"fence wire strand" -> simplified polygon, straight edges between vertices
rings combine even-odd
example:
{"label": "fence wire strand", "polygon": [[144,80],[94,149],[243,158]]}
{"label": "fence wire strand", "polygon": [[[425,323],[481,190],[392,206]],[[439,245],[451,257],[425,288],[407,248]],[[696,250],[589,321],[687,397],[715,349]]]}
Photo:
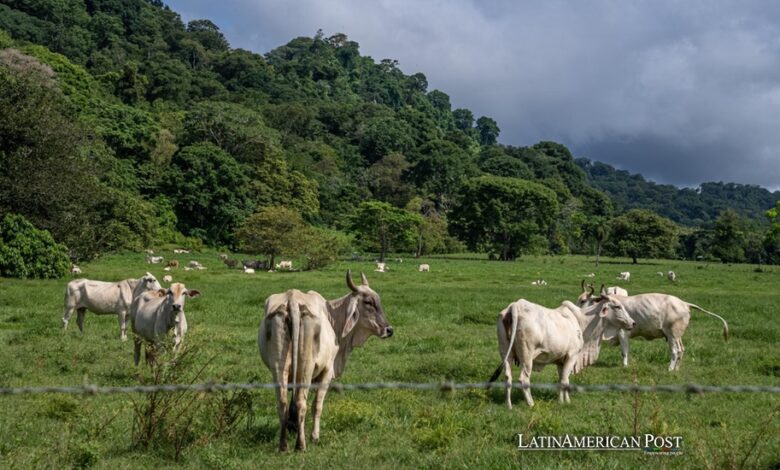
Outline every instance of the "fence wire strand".
{"label": "fence wire strand", "polygon": [[[69,394],[94,395],[139,393],[146,394],[160,392],[201,392],[208,393],[239,390],[272,390],[285,387],[289,389],[304,388],[319,389],[321,384],[302,385],[298,384],[255,383],[220,383],[210,382],[195,384],[172,384],[121,386],[101,386],[94,384],[85,384],[80,386],[6,387],[0,388],[0,396],[47,394]],[[527,384],[513,383],[511,389],[555,390],[566,390],[583,393],[600,392],[684,393],[693,394],[716,393],[765,393],[776,394],[780,393],[780,386],[672,384],[666,385],[612,384],[562,385],[555,383],[543,383]],[[508,385],[502,382],[462,383],[447,382],[433,383],[408,383],[396,382],[374,383],[341,383],[331,382],[328,387],[331,392],[386,390],[391,389],[450,392],[455,390],[478,389],[507,389]]]}

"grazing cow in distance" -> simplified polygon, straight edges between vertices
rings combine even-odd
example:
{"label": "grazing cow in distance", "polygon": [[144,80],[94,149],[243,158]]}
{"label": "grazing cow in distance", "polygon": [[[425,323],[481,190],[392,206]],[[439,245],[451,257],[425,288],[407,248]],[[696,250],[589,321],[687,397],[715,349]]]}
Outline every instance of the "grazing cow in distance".
{"label": "grazing cow in distance", "polygon": [[585,277],[591,278],[595,277],[595,273],[591,273],[593,272],[590,273],[585,275]]}
{"label": "grazing cow in distance", "polygon": [[204,270],[207,268],[197,261],[193,260],[189,262],[188,266],[192,269]]}
{"label": "grazing cow in distance", "polygon": [[144,276],[138,279],[128,279],[116,282],[106,282],[83,279],[77,279],[69,282],[66,287],[64,306],[63,329],[67,329],[68,324],[73,312],[77,311],[77,324],[81,333],[83,333],[84,318],[87,310],[99,315],[106,314],[117,314],[120,327],[120,337],[122,341],[126,341],[127,318],[132,301],[137,296],[146,291],[155,291],[161,288],[160,284],[152,274],[147,272]]}
{"label": "grazing cow in distance", "polygon": [[378,272],[387,272],[389,271],[389,267],[386,266],[386,263],[382,262],[377,262],[376,265],[376,269],[373,271]]}
{"label": "grazing cow in distance", "polygon": [[[524,386],[530,385],[531,371],[540,371],[548,364],[557,364],[561,386],[569,386],[569,375],[580,371],[598,359],[602,337],[608,338],[614,336],[621,328],[632,329],[635,323],[626,313],[617,297],[606,295],[594,300],[593,304],[583,309],[566,300],[555,310],[521,299],[511,304],[499,314],[497,321],[497,332],[500,352],[503,362],[491,377],[491,382],[497,378],[503,368],[505,373],[507,388],[506,398],[508,407],[512,408],[511,393],[512,377],[511,364],[515,361],[521,368],[519,383]],[[535,405],[529,388],[523,388],[526,401],[530,407]],[[568,390],[560,389],[559,402],[570,402]]]}
{"label": "grazing cow in distance", "polygon": [[276,264],[276,269],[283,269],[290,270],[293,268],[292,261],[288,260],[283,260]]}
{"label": "grazing cow in distance", "polygon": [[222,260],[227,267],[232,269],[237,267],[238,265],[238,261],[234,259],[228,259],[230,258]]}
{"label": "grazing cow in distance", "polygon": [[[297,430],[296,449],[306,450],[305,426],[309,388],[312,383],[319,385],[313,405],[313,428],[310,439],[318,443],[320,435],[320,419],[327,390],[332,379],[340,377],[344,370],[351,351],[360,346],[371,336],[386,338],[393,336],[393,329],[388,323],[378,294],[370,288],[365,275],[361,273],[362,285],[356,286],[352,280],[351,271],[347,271],[346,280],[350,293],[336,300],[327,300],[314,290],[304,293],[295,289],[269,296],[265,303],[265,314],[258,331],[258,344],[260,355],[265,365],[271,370],[273,382],[282,385],[276,388],[277,408],[281,431],[278,451],[287,451],[287,427]],[[292,402],[288,408],[288,384],[297,384],[292,393]]]}
{"label": "grazing cow in distance", "polygon": [[421,272],[428,272],[430,271],[430,267],[429,264],[420,264],[418,268],[418,271]]}
{"label": "grazing cow in distance", "polygon": [[224,253],[220,253],[218,257],[224,261],[228,259],[228,254]]}
{"label": "grazing cow in distance", "polygon": [[171,260],[167,262],[166,267],[173,268],[178,268],[179,266],[179,261],[177,260]]}
{"label": "grazing cow in distance", "polygon": [[171,275],[165,275],[163,278],[163,282],[170,283],[171,283],[173,279]]}
{"label": "grazing cow in distance", "polygon": [[150,264],[158,264],[162,262],[164,258],[161,256],[147,256],[147,263]]}
{"label": "grazing cow in distance", "polygon": [[546,281],[542,279],[539,279],[532,282],[531,281],[531,285],[538,286],[546,286],[547,284],[547,282]]}
{"label": "grazing cow in distance", "polygon": [[147,343],[146,354],[148,364],[154,362],[155,353],[161,346],[169,330],[174,329],[174,353],[180,349],[188,327],[184,311],[185,296],[194,297],[200,295],[200,291],[188,289],[181,283],[172,283],[168,289],[162,289],[141,294],[133,300],[130,310],[131,325],[134,335],[134,361],[135,365],[139,364],[141,346],[144,341]]}
{"label": "grazing cow in distance", "polygon": [[673,282],[677,282],[676,281],[677,276],[675,272],[670,270],[669,272],[668,270],[668,277],[669,281]]}
{"label": "grazing cow in distance", "polygon": [[630,281],[630,272],[620,272],[618,276],[617,275],[617,279],[626,281]]}
{"label": "grazing cow in distance", "polygon": [[403,263],[403,259],[401,258],[396,258],[395,262],[396,261],[398,263]]}
{"label": "grazing cow in distance", "polygon": [[190,252],[190,250],[182,249],[175,249],[174,248],[173,253],[178,254],[189,254]]}
{"label": "grazing cow in distance", "polygon": [[[624,304],[626,311],[637,324],[630,332],[621,331],[618,335],[618,340],[621,346],[624,367],[628,365],[629,345],[629,338],[640,337],[650,340],[661,338],[665,338],[668,344],[671,358],[668,371],[678,370],[685,350],[681,339],[689,325],[691,309],[698,310],[720,319],[723,324],[723,332],[724,340],[728,340],[729,332],[727,322],[720,316],[691,303],[686,302],[672,295],[651,293],[628,296],[614,296]],[[590,293],[584,292],[578,299],[578,304],[585,308],[599,298],[593,296],[593,289]],[[606,292],[602,285],[602,293]]]}
{"label": "grazing cow in distance", "polygon": [[268,267],[268,263],[266,261],[258,260],[242,260],[242,264],[244,268],[251,268],[257,270],[264,270]]}
{"label": "grazing cow in distance", "polygon": [[247,274],[254,274],[255,272],[256,271],[252,268],[244,268],[243,272]]}
{"label": "grazing cow in distance", "polygon": [[82,273],[81,269],[76,265],[75,264],[71,266],[70,273],[73,275]]}

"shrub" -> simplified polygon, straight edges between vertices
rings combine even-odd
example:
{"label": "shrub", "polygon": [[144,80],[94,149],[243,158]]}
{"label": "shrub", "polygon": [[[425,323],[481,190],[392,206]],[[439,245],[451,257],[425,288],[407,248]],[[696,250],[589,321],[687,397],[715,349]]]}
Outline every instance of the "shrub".
{"label": "shrub", "polygon": [[7,213],[0,224],[0,276],[23,278],[58,278],[64,276],[68,271],[70,263],[65,246],[57,243],[48,231],[36,229],[30,222],[21,215]]}

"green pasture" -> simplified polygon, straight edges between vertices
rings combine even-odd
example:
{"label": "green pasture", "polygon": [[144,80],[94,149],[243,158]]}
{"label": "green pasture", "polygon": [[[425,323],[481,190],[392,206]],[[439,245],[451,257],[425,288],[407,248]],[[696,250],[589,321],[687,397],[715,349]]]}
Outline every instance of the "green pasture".
{"label": "green pasture", "polygon": [[[688,394],[573,393],[571,405],[559,405],[556,392],[533,391],[537,406],[530,410],[517,390],[512,411],[505,407],[503,389],[451,392],[398,390],[331,392],[326,399],[320,443],[301,453],[277,454],[278,426],[273,391],[251,392],[231,428],[214,433],[213,419],[219,406],[213,396],[189,394],[181,399],[190,410],[184,443],[177,454],[168,441],[142,449],[133,438],[134,407],[144,403],[143,395],[74,396],[62,395],[0,396],[0,468],[55,468],[90,465],[99,468],[154,468],[180,466],[203,468],[504,468],[519,466],[535,468],[636,468],[646,466],[701,468],[778,468],[780,464],[780,395],[746,393]],[[659,292],[671,293],[721,315],[729,322],[732,338],[724,343],[719,320],[695,311],[683,340],[687,350],[679,372],[667,373],[669,354],[665,341],[632,340],[630,367],[622,368],[619,347],[604,345],[598,363],[572,378],[572,384],[731,384],[780,385],[780,323],[778,317],[780,270],[774,266],[757,273],[754,266],[650,260],[635,266],[623,259],[606,259],[598,268],[586,257],[527,257],[515,262],[493,262],[474,255],[389,262],[389,273],[375,273],[371,262],[339,262],[322,271],[244,274],[224,267],[214,251],[181,256],[164,251],[165,259],[198,260],[209,269],[202,271],[173,270],[173,279],[203,293],[185,304],[190,329],[184,342],[192,346],[190,377],[202,368],[198,381],[271,381],[257,353],[256,334],[267,295],[293,288],[317,290],[329,299],[346,294],[344,272],[364,270],[381,299],[396,335],[384,341],[374,337],[353,353],[341,382],[480,382],[486,380],[500,362],[494,322],[499,311],[519,297],[551,307],[577,297],[584,274],[596,272],[595,283],[624,286],[630,293]],[[132,341],[120,342],[116,317],[87,314],[84,335],[79,334],[74,315],[68,331],[60,329],[66,280],[47,281],[1,279],[0,284],[0,387],[96,384],[123,386],[150,380],[149,367],[132,365]],[[648,433],[683,436],[681,456],[644,455],[638,452],[533,452],[517,450],[517,435],[628,435]],[[162,265],[146,265],[143,254],[122,254],[81,266],[84,277],[105,281],[139,276],[148,270],[162,280]],[[532,375],[531,383],[556,382],[558,373],[554,365]],[[672,269],[679,275],[675,284],[655,273]],[[618,271],[631,271],[630,283],[615,280]],[[431,264],[430,273],[416,272],[419,261]],[[548,286],[532,287],[531,281],[542,278]],[[166,421],[183,428],[173,415]]]}

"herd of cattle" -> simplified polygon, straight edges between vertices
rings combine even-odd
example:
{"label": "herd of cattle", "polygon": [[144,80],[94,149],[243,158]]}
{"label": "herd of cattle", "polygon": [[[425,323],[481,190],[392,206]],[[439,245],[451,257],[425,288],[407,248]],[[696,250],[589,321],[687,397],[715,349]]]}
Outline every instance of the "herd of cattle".
{"label": "herd of cattle", "polygon": [[[549,364],[557,365],[561,387],[560,402],[569,402],[569,375],[580,371],[597,360],[602,340],[621,345],[624,366],[628,364],[629,337],[666,338],[671,356],[669,371],[678,370],[685,350],[682,340],[690,319],[690,309],[696,309],[722,320],[724,338],[728,339],[728,325],[722,317],[671,295],[654,293],[629,296],[624,288],[602,286],[597,296],[592,285],[581,281],[582,292],[575,302],[565,301],[554,310],[520,298],[499,313],[496,325],[501,363],[489,381],[494,382],[503,370],[507,384],[506,401],[511,409],[512,363],[520,366],[519,380],[528,406],[535,405],[529,387],[531,371],[539,371]],[[297,432],[296,449],[306,449],[304,426],[309,388],[316,384],[316,396],[313,402],[313,441],[319,441],[321,412],[329,383],[343,373],[351,350],[364,344],[369,337],[389,338],[394,334],[384,312],[379,295],[370,287],[365,274],[361,273],[361,284],[355,284],[348,270],[345,281],[350,292],[336,299],[328,300],[315,291],[302,292],[295,289],[269,296],[265,302],[265,315],[259,326],[257,342],[262,360],[271,371],[276,388],[277,409],[281,432],[278,450],[287,451],[287,430]],[[186,297],[196,297],[201,293],[177,282],[164,289],[152,274],[147,272],[142,278],[111,282],[78,279],[70,281],[66,287],[63,329],[67,327],[73,312],[77,311],[77,323],[82,334],[86,310],[99,314],[116,314],[119,320],[121,340],[126,341],[128,318],[134,335],[134,363],[139,364],[141,346],[146,342],[146,359],[151,363],[172,329],[174,353],[180,349],[187,329],[184,307]],[[618,278],[628,281],[631,276],[625,271]],[[428,264],[421,264],[418,271],[430,271]],[[288,388],[292,384],[292,401],[288,403]],[[669,280],[676,278],[670,270]]]}

